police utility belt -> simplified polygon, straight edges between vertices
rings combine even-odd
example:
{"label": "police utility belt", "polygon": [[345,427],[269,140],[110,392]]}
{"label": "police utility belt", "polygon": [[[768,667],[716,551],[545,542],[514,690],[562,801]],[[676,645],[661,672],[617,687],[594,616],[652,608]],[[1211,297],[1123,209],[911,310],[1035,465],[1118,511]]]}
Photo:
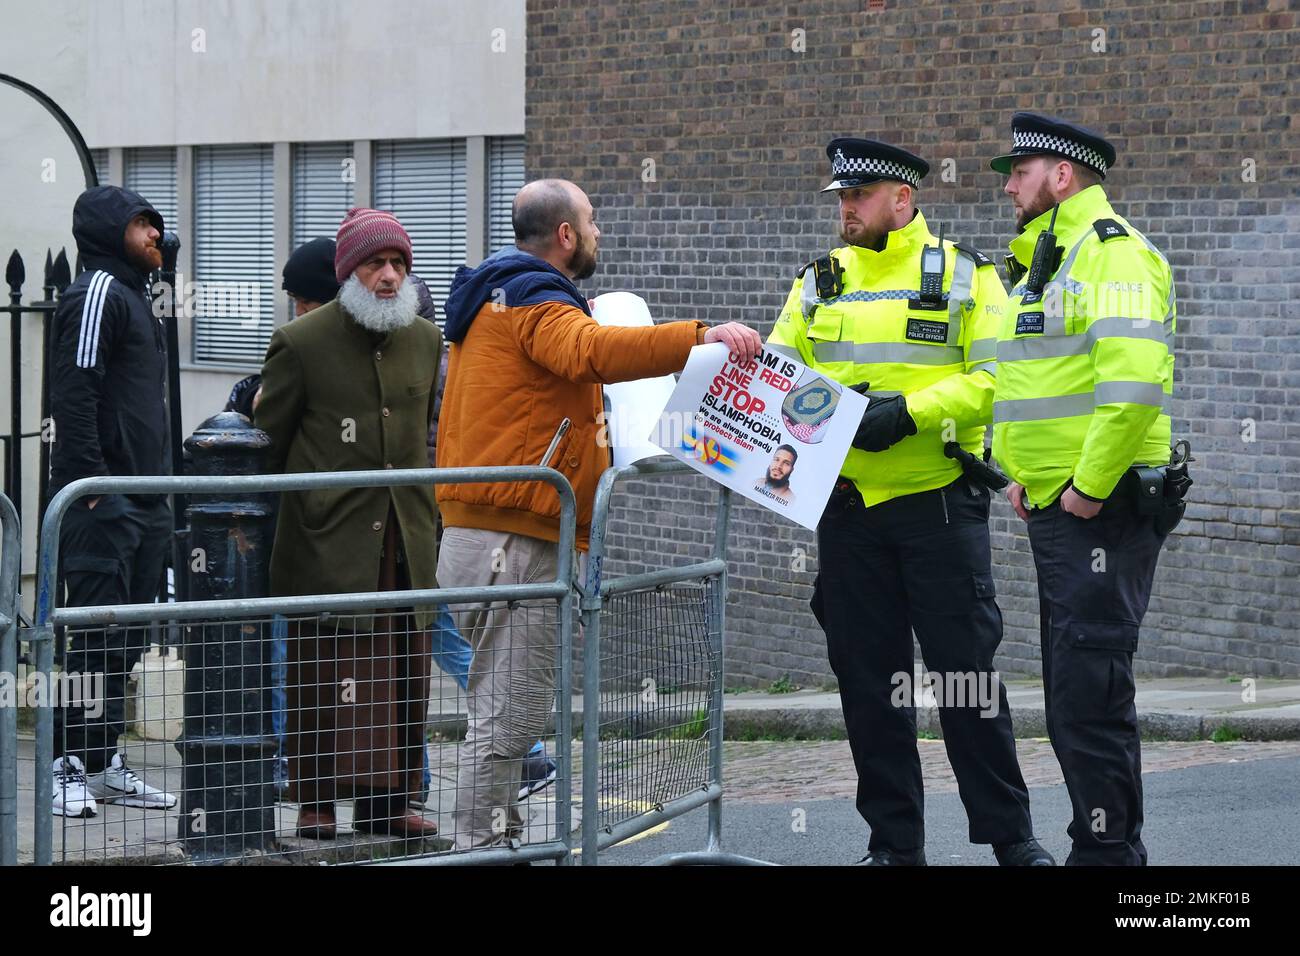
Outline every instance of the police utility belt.
{"label": "police utility belt", "polygon": [[1170,464],[1159,466],[1134,465],[1125,472],[1106,501],[1132,505],[1136,514],[1146,517],[1154,517],[1156,530],[1162,534],[1167,534],[1180,523],[1186,508],[1186,497],[1194,482],[1188,473],[1187,464],[1192,460],[1189,443],[1183,439],[1174,444]]}

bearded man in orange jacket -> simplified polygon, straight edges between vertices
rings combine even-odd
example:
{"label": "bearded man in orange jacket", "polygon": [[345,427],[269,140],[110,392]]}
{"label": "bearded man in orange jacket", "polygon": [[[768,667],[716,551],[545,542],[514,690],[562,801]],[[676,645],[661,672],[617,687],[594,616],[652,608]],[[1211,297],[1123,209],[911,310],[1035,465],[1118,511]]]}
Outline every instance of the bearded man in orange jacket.
{"label": "bearded man in orange jacket", "polygon": [[[450,361],[441,414],[438,467],[525,465],[548,464],[568,477],[577,500],[577,548],[587,550],[596,485],[611,461],[608,444],[599,440],[603,384],[660,376],[681,370],[694,345],[721,341],[748,362],[762,346],[758,333],[736,322],[710,327],[698,322],[675,322],[649,327],[601,327],[591,316],[589,303],[574,284],[595,274],[600,233],[589,197],[572,182],[552,179],[530,182],[518,192],[511,211],[516,242],[473,269],[461,267],[445,306]],[[451,607],[474,651],[468,683],[468,731],[460,754],[455,821],[457,849],[510,844],[522,834],[522,820],[515,804],[523,756],[542,733],[553,705],[557,661],[555,627],[542,609],[474,603]],[[443,588],[545,582],[557,574],[560,501],[550,484],[516,483],[438,485],[437,497],[444,524],[437,576]]]}

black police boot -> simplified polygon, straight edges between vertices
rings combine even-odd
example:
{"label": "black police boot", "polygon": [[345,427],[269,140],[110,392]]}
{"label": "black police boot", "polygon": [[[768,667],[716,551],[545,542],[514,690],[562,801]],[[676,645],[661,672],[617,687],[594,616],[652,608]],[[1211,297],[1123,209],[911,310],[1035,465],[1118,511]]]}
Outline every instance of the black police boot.
{"label": "black police boot", "polygon": [[873,866],[926,866],[926,861],[923,849],[907,852],[881,849],[869,851],[856,865]]}
{"label": "black police boot", "polygon": [[1056,862],[1050,853],[1041,846],[1036,839],[1021,842],[994,846],[995,856],[1000,866],[1055,866]]}

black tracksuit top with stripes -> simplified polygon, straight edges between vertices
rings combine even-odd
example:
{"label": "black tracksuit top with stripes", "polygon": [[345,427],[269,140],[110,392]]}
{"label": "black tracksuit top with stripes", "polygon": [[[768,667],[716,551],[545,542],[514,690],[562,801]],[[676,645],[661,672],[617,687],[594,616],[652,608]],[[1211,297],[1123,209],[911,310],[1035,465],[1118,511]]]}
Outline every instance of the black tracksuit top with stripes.
{"label": "black tracksuit top with stripes", "polygon": [[139,194],[114,186],[97,186],[82,193],[73,209],[73,234],[85,269],[66,290],[55,313],[50,340],[50,399],[52,426],[50,497],[71,481],[90,475],[162,475],[170,473],[167,416],[165,406],[166,345],[162,321],[153,314],[146,275],[127,261],[124,245],[126,227],[138,215],[147,215],[161,234],[163,219]]}

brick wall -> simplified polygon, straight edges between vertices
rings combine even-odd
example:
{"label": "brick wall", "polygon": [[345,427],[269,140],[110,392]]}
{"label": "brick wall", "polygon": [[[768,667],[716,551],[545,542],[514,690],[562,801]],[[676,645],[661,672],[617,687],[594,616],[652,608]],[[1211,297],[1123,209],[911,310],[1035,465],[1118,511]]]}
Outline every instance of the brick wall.
{"label": "brick wall", "polygon": [[[1300,402],[1300,145],[1292,118],[1300,109],[1300,15],[1290,0],[946,3],[939,0],[807,0],[800,2],[529,2],[528,8],[527,124],[529,176],[571,177],[591,194],[602,230],[601,267],[587,293],[628,288],[646,297],[657,319],[745,320],[767,334],[798,266],[834,245],[834,201],[816,193],[827,177],[823,146],[834,134],[860,134],[894,140],[931,160],[920,203],[930,221],[1000,259],[1012,234],[1010,209],[986,160],[1009,144],[1009,115],[1024,107],[1068,115],[1116,141],[1121,157],[1106,186],[1113,203],[1160,247],[1174,267],[1180,309],[1173,428],[1195,445],[1195,485],[1188,517],[1164,552],[1138,655],[1143,674],[1300,675],[1300,424],[1292,411]],[[814,536],[745,502],[733,517],[727,684],[766,684],[785,675],[807,687],[832,682],[821,633],[807,608],[817,564]],[[709,492],[700,478],[634,486],[618,497],[614,570],[636,570],[706,550]],[[1028,544],[1020,521],[1001,503],[993,516],[994,566],[1007,630],[998,665],[1008,672],[1038,672],[1037,601]]]}

